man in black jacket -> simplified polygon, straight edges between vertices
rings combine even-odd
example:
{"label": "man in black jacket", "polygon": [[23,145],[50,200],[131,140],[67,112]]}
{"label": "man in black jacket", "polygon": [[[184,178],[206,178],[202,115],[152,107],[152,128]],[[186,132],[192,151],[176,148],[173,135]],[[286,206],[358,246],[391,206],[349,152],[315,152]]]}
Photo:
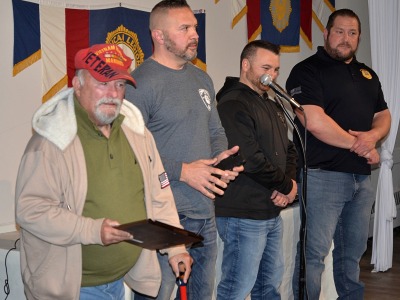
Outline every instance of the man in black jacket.
{"label": "man in black jacket", "polygon": [[242,156],[246,159],[244,171],[229,186],[222,197],[217,197],[215,203],[217,228],[224,245],[222,269],[222,277],[217,290],[217,299],[243,299],[251,292],[252,299],[280,299],[279,287],[283,276],[282,237],[282,221],[279,212],[296,198],[297,186],[295,181],[297,154],[294,144],[287,138],[288,129],[282,108],[275,100],[268,97],[268,87],[261,84],[260,77],[267,73],[275,80],[278,75],[280,65],[279,46],[260,40],[248,43],[242,51],[241,58],[240,78],[227,77],[224,85],[217,95],[218,111],[230,145],[239,145]]}

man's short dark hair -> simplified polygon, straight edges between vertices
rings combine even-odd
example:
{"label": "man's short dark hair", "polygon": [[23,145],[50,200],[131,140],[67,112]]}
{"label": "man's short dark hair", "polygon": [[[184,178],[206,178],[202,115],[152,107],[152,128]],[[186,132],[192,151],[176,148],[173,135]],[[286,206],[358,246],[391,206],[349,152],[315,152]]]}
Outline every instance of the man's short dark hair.
{"label": "man's short dark hair", "polygon": [[152,12],[156,10],[163,9],[172,9],[176,8],[191,7],[187,4],[186,0],[164,0],[160,2],[153,7]]}
{"label": "man's short dark hair", "polygon": [[150,30],[153,30],[155,26],[156,19],[157,19],[161,16],[166,15],[170,11],[168,10],[175,9],[186,8],[191,9],[189,5],[187,4],[186,0],[163,0],[154,6],[150,14]]}
{"label": "man's short dark hair", "polygon": [[330,30],[333,26],[335,20],[337,16],[345,17],[349,17],[354,18],[357,20],[359,29],[359,34],[361,34],[361,23],[359,18],[357,14],[353,11],[349,9],[341,9],[334,11],[329,17],[326,27],[327,31],[330,32]]}
{"label": "man's short dark hair", "polygon": [[244,59],[250,59],[255,56],[256,51],[259,47],[263,49],[268,50],[278,55],[280,54],[280,46],[265,40],[256,40],[247,44],[244,48],[241,54],[240,59],[240,66]]}

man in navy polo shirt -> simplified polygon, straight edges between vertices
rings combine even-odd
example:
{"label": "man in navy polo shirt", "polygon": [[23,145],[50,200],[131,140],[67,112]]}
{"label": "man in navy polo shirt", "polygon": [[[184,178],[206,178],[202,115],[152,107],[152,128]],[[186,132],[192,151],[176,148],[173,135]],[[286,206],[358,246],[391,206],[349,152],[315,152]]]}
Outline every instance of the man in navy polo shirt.
{"label": "man in navy polo shirt", "polygon": [[[360,41],[361,25],[358,16],[350,9],[340,9],[331,14],[324,32],[324,47],[318,47],[317,53],[296,65],[289,76],[286,85],[288,91],[304,107],[304,112],[296,111],[296,123],[303,132],[305,124],[311,134],[307,134],[307,146],[306,157],[308,166],[307,179],[307,201],[306,206],[307,214],[305,258],[306,264],[306,288],[308,299],[319,299],[321,287],[321,275],[324,269],[324,259],[328,252],[334,239],[333,263],[334,279],[339,299],[363,299],[364,286],[359,279],[359,261],[366,248],[371,210],[374,200],[374,193],[370,183],[371,165],[379,162],[379,155],[375,147],[378,142],[386,136],[389,130],[391,118],[384,98],[379,79],[375,72],[364,64],[357,61],[355,55]],[[297,264],[293,281],[295,298],[298,297],[299,283],[299,265]]]}

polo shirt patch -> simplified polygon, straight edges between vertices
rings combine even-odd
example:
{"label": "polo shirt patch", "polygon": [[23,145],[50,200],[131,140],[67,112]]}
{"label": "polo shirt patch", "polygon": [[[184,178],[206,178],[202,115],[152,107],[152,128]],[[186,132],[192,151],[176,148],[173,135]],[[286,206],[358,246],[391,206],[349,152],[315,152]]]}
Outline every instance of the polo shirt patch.
{"label": "polo shirt patch", "polygon": [[364,69],[360,69],[361,72],[364,78],[365,77],[367,79],[372,79],[372,76],[368,70]]}
{"label": "polo shirt patch", "polygon": [[292,97],[297,94],[301,94],[302,93],[301,88],[301,86],[294,88],[290,90],[290,94]]}
{"label": "polo shirt patch", "polygon": [[158,176],[161,186],[161,189],[163,189],[169,186],[170,184],[168,177],[166,172],[164,172]]}

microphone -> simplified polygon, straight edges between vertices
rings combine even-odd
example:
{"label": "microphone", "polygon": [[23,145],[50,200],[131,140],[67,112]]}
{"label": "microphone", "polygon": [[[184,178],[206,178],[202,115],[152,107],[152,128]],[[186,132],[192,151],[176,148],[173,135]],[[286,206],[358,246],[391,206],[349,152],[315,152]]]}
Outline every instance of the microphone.
{"label": "microphone", "polygon": [[260,81],[262,85],[267,86],[268,86],[277,94],[286,100],[290,103],[296,108],[302,111],[304,111],[303,107],[296,101],[281,87],[276,83],[273,82],[272,78],[269,74],[265,74],[260,77]]}

